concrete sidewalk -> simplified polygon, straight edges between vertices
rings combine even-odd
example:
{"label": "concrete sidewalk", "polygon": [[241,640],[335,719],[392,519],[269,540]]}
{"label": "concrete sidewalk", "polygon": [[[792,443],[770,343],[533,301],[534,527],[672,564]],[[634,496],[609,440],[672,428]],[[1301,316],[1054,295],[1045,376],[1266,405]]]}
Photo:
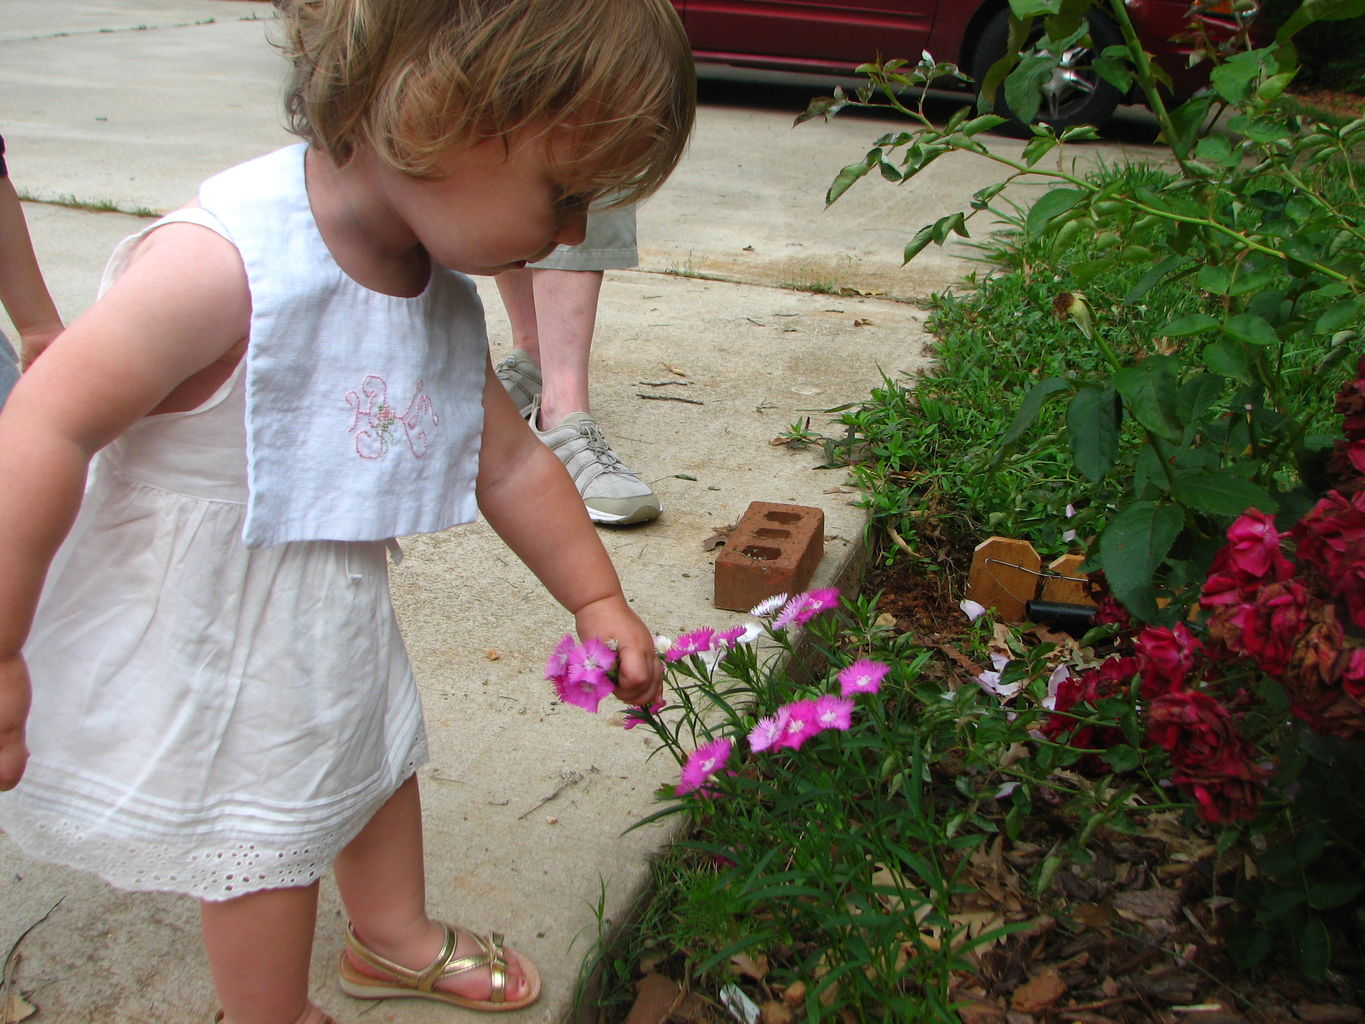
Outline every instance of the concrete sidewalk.
{"label": "concrete sidewalk", "polygon": [[[827,554],[816,583],[831,584],[857,562],[864,520],[840,471],[819,471],[815,455],[770,443],[795,420],[828,426],[824,409],[862,399],[882,376],[914,372],[926,362],[921,311],[909,301],[954,282],[965,265],[941,252],[902,271],[899,252],[918,226],[962,204],[979,185],[946,163],[912,191],[870,182],[824,212],[822,198],[830,179],[892,124],[860,116],[790,128],[804,98],[787,110],[748,107],[743,93],[709,88],[692,148],[674,180],[639,213],[643,267],[607,275],[594,354],[594,412],[616,448],[659,492],[666,512],[653,524],[602,533],[638,611],[661,634],[744,619],[711,607],[712,557],[703,542],[758,499],[818,506],[826,513]],[[406,542],[407,558],[392,576],[395,600],[425,699],[433,761],[421,771],[428,831],[428,876],[435,912],[479,928],[497,928],[539,962],[546,983],[542,1002],[512,1020],[566,1022],[578,967],[597,937],[598,916],[619,921],[648,882],[647,858],[668,838],[662,826],[622,833],[654,809],[653,790],[676,779],[676,769],[610,712],[593,717],[555,703],[540,676],[544,657],[572,622],[483,523]],[[158,213],[184,203],[207,174],[291,141],[281,126],[278,98],[284,63],[266,42],[271,5],[223,0],[6,0],[0,19],[0,125],[16,187],[45,201],[25,204],[35,244],[59,305],[68,322],[88,305],[114,241],[147,223],[144,217],[78,208],[79,203]],[[33,1022],[138,1024],[206,1019],[216,1005],[199,945],[196,907],[183,897],[119,894],[93,878],[25,860],[0,836],[0,955],[21,938],[17,986],[38,1009]],[[334,889],[325,882],[314,962],[316,999],[343,1021],[450,1022],[476,1015],[410,1001],[360,1005],[339,993],[333,976],[344,923]],[[496,358],[508,349],[505,316],[490,281],[481,282]],[[819,285],[847,295],[792,290],[791,285]]]}

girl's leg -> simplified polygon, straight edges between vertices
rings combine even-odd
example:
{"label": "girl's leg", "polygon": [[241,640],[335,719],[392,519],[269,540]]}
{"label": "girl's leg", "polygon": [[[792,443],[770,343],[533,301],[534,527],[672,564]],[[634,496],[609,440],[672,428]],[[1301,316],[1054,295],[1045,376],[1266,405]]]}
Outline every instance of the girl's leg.
{"label": "girl's leg", "polygon": [[201,926],[213,980],[228,1024],[301,1024],[321,1018],[308,998],[308,978],[316,916],[318,885],[260,891],[222,902],[201,901]]}
{"label": "girl's leg", "polygon": [[[437,958],[445,941],[443,927],[427,915],[420,799],[416,776],[406,780],[335,860],[334,873],[352,925],[365,946],[380,956],[414,970],[423,970]],[[440,984],[440,988],[471,999],[489,999],[493,988],[490,973],[485,969],[461,973]],[[505,997],[512,1002],[527,994],[526,979],[514,955],[509,958]],[[478,954],[480,949],[469,934],[460,932],[455,958]],[[366,964],[352,957],[352,965],[364,973],[374,973]]]}

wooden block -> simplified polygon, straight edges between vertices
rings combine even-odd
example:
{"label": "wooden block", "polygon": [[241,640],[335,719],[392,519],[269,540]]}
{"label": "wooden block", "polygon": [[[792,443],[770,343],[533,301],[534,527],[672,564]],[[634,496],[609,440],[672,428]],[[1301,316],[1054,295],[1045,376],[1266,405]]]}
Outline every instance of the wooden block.
{"label": "wooden block", "polygon": [[1083,556],[1076,554],[1068,554],[1059,557],[1048,565],[1048,571],[1057,575],[1044,578],[1041,596],[1041,601],[1090,606],[1094,607],[1095,603],[1087,594],[1084,576],[1080,569],[1085,560]]}
{"label": "wooden block", "polygon": [[715,560],[713,604],[718,608],[747,611],[766,598],[785,592],[792,595],[806,589],[823,555],[823,510],[814,507],[756,501],[751,503]]}
{"label": "wooden block", "polygon": [[1020,539],[991,537],[976,546],[970,572],[966,597],[989,609],[994,608],[998,616],[1006,621],[1020,622],[1026,618],[1026,603],[1033,600],[1037,588],[1041,559],[1030,543]]}

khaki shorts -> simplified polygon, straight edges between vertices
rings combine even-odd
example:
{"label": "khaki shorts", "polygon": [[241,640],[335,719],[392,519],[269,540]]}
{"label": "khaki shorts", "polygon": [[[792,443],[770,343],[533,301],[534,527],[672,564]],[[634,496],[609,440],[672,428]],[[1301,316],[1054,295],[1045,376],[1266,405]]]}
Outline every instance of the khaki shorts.
{"label": "khaki shorts", "polygon": [[636,239],[636,215],[634,206],[589,211],[585,241],[576,246],[561,246],[544,259],[528,266],[532,269],[551,269],[577,271],[597,271],[635,267],[639,261]]}

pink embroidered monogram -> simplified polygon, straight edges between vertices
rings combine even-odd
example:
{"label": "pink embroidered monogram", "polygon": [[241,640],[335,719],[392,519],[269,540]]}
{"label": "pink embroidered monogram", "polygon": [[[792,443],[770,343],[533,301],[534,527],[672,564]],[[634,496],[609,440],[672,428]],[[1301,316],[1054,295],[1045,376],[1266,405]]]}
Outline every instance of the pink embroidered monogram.
{"label": "pink embroidered monogram", "polygon": [[352,423],[347,432],[355,434],[355,449],[358,456],[368,460],[378,460],[385,456],[393,443],[396,432],[401,427],[404,441],[414,457],[420,459],[426,454],[429,446],[428,433],[421,428],[424,418],[434,427],[441,421],[424,390],[424,381],[418,380],[412,399],[402,414],[397,414],[389,401],[386,380],[372,373],[363,379],[359,389],[346,392],[345,399],[353,411]]}

